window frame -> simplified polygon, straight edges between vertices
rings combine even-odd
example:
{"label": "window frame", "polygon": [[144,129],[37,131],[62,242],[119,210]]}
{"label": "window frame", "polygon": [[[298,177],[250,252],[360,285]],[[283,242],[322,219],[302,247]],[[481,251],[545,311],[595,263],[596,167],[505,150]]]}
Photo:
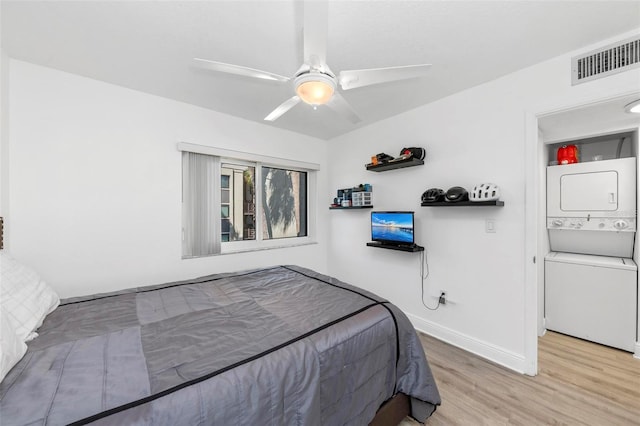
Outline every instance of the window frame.
{"label": "window frame", "polygon": [[[219,157],[221,168],[221,170],[225,168],[224,166],[227,165],[231,166],[232,169],[237,170],[232,166],[246,167],[250,167],[254,168],[254,184],[255,186],[256,175],[257,171],[255,170],[257,166],[255,162],[250,162],[234,158],[229,158]],[[224,245],[231,243],[236,244],[242,241],[254,241],[252,240],[233,240],[223,241],[221,238],[221,252],[224,252]],[[232,183],[235,179],[233,177],[230,181],[230,197],[233,192],[231,188]],[[220,220],[224,219],[220,210]],[[224,189],[221,184],[220,189],[221,193]],[[233,216],[231,211],[230,211],[228,215]],[[222,226],[221,228],[221,235],[222,233]],[[229,204],[231,205],[231,201]],[[221,206],[222,208],[222,201]]]}
{"label": "window frame", "polygon": [[[220,244],[229,241],[228,239],[225,241],[222,236],[226,234],[229,239],[231,232],[224,232],[224,226],[222,226],[222,221],[225,220],[231,221],[230,217],[231,213],[231,203],[230,199],[231,195],[231,176],[223,175],[221,172],[220,189],[220,211],[220,220],[221,224],[220,229]],[[225,205],[226,205],[227,211],[227,217],[223,217],[222,210]],[[226,203],[222,195],[225,191],[228,192],[227,197]],[[227,186],[223,186],[224,176],[226,176]],[[223,164],[221,162],[221,170]]]}
{"label": "window frame", "polygon": [[[228,150],[214,147],[181,142],[178,145],[178,150],[219,157],[220,164],[232,164],[255,167],[254,178],[256,226],[255,230],[256,236],[255,240],[222,241],[220,234],[220,252],[210,254],[194,256],[184,256],[184,250],[182,254],[182,259],[213,256],[243,252],[280,248],[292,247],[317,243],[316,231],[317,213],[317,173],[320,169],[320,164],[310,163],[237,151]],[[307,235],[302,237],[290,237],[270,239],[263,239],[262,208],[262,167],[270,167],[307,173],[306,189]],[[221,221],[221,208],[217,208],[213,213],[213,220]],[[216,189],[221,192],[222,184]],[[184,227],[184,217],[180,226]]]}

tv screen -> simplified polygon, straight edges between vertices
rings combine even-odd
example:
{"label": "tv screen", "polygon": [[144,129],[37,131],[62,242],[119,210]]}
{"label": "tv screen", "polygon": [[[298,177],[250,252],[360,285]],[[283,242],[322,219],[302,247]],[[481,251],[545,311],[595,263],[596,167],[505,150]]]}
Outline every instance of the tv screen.
{"label": "tv screen", "polygon": [[414,212],[371,212],[371,237],[373,241],[395,244],[414,244]]}

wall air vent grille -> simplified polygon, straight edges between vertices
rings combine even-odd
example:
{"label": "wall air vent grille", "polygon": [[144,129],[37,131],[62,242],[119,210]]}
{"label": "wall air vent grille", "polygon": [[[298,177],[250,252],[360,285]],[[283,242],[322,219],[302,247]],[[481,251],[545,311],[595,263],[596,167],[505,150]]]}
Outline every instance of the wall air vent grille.
{"label": "wall air vent grille", "polygon": [[635,37],[572,58],[572,85],[574,85],[600,78],[640,66],[640,37]]}

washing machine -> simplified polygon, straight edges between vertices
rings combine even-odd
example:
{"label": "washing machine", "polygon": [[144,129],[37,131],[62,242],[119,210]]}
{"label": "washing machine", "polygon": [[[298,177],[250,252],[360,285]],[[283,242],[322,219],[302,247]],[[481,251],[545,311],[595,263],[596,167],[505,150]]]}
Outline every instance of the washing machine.
{"label": "washing machine", "polygon": [[637,309],[637,265],[632,261],[636,229],[636,158],[627,158],[552,166],[547,168],[547,226],[551,251],[545,258],[545,323],[547,329],[630,351],[634,350],[636,337]]}
{"label": "washing machine", "polygon": [[545,320],[547,329],[632,352],[634,351],[636,338],[637,266],[631,259],[570,253],[550,252],[545,259]]}

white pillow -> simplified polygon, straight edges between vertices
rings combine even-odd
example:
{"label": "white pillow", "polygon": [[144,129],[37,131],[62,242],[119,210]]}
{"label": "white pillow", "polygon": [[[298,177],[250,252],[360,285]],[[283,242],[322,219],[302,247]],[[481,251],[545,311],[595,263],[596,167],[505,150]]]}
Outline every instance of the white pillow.
{"label": "white pillow", "polygon": [[4,309],[0,304],[0,382],[1,382],[14,365],[23,357],[27,349],[27,345],[17,335]]}
{"label": "white pillow", "polygon": [[17,335],[24,342],[32,339],[38,335],[34,332],[42,323],[45,317],[59,305],[59,297],[46,282],[42,281],[37,273],[31,269],[19,263],[4,251],[0,251],[0,303]]}

